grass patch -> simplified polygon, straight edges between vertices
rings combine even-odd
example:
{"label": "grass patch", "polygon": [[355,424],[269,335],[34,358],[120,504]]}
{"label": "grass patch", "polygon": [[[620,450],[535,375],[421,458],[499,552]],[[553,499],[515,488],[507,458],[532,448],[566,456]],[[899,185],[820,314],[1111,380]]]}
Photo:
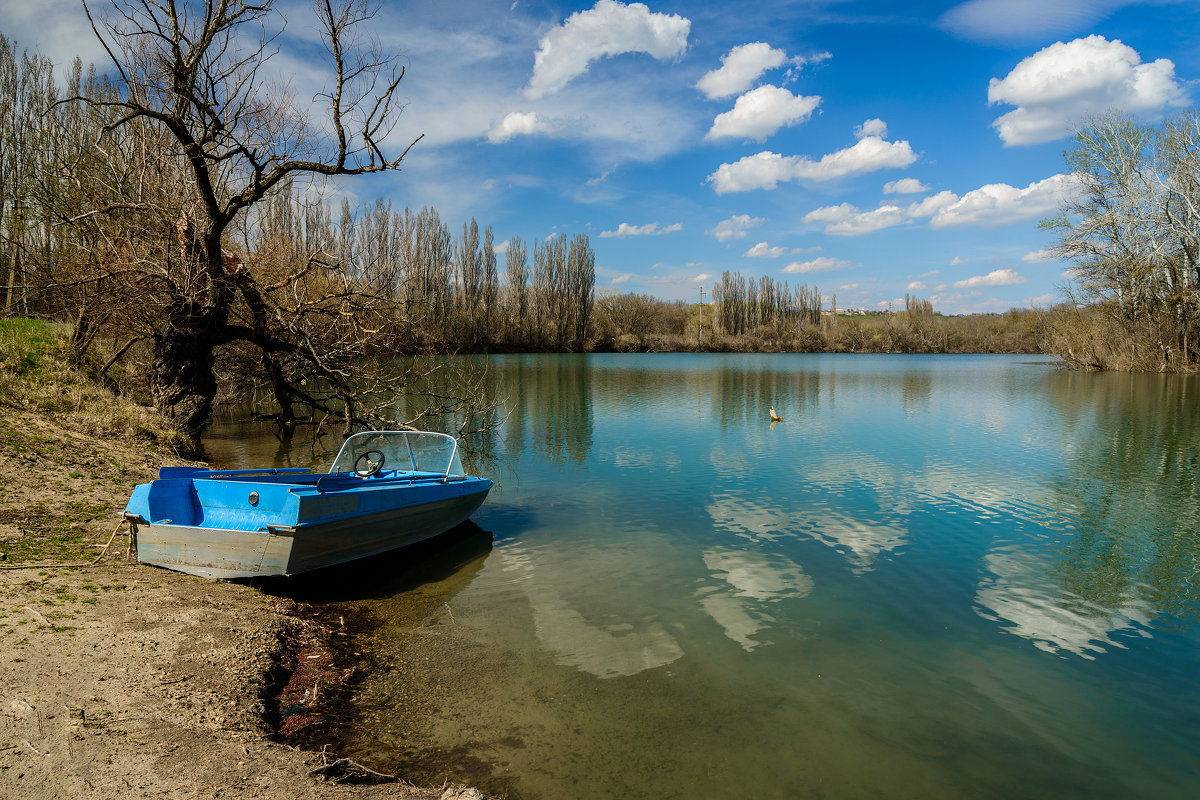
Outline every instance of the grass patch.
{"label": "grass patch", "polygon": [[3,548],[10,562],[17,563],[36,561],[61,561],[66,562],[89,560],[96,556],[97,535],[89,524],[97,520],[115,518],[117,508],[114,504],[74,501],[54,508],[41,502],[18,509],[0,510],[0,523],[7,523],[18,529],[22,535],[4,542]]}
{"label": "grass patch", "polygon": [[168,428],[159,416],[151,410],[117,397],[112,391],[95,383],[71,363],[69,355],[70,325],[18,318],[0,320],[0,404],[36,412],[68,424],[74,429],[87,434],[152,446],[176,454],[188,451],[192,443],[185,436]]}
{"label": "grass patch", "polygon": [[72,362],[69,325],[29,319],[0,319],[0,463],[11,490],[0,501],[0,552],[11,565],[90,563],[112,534],[130,487],[151,478],[153,466],[191,449],[190,439],[169,428],[152,409],[133,403],[91,380],[86,369]]}

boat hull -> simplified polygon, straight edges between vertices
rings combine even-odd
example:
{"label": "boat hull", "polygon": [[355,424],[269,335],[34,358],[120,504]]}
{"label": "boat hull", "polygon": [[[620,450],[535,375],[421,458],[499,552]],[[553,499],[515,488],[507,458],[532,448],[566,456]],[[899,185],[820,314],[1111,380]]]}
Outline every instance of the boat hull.
{"label": "boat hull", "polygon": [[156,523],[137,523],[137,552],[139,561],[203,577],[219,579],[293,575],[378,554],[419,542],[449,530],[467,519],[486,499],[490,482],[482,490],[434,501],[367,514],[290,527],[272,527],[266,531],[256,531]]}

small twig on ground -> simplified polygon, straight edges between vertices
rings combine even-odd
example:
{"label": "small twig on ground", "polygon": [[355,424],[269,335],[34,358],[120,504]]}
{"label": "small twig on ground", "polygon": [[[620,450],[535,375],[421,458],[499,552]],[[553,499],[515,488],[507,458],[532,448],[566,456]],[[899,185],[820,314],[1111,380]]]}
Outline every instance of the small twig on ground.
{"label": "small twig on ground", "polygon": [[179,683],[190,679],[196,676],[189,674],[178,678],[166,681],[160,682],[160,685],[169,685]]}
{"label": "small twig on ground", "polygon": [[[336,781],[351,780],[367,783],[377,783],[392,782],[397,780],[395,776],[375,771],[347,758],[339,758],[333,761],[310,770],[309,774],[332,778]],[[325,754],[322,752],[323,759]]]}
{"label": "small twig on ground", "polygon": [[37,756],[43,756],[48,755],[48,752],[44,753],[40,751],[35,747],[27,740],[23,740],[23,744]]}
{"label": "small twig on ground", "polygon": [[29,606],[25,606],[24,609],[34,616],[41,624],[46,626],[50,626],[49,621],[40,613],[31,607]]}

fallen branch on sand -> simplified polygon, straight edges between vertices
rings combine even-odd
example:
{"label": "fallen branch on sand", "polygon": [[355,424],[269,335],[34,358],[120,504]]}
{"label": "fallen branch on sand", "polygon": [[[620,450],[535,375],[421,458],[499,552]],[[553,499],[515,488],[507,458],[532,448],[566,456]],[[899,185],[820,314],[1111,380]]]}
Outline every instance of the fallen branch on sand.
{"label": "fallen branch on sand", "polygon": [[[331,778],[336,782],[349,782],[374,784],[397,781],[395,776],[382,773],[372,770],[348,758],[339,758],[331,762],[324,764],[309,771],[309,775],[320,775],[324,777]],[[325,755],[321,753],[324,760]]]}
{"label": "fallen branch on sand", "polygon": [[30,606],[25,606],[24,609],[34,616],[42,625],[50,627],[50,624],[47,618]]}

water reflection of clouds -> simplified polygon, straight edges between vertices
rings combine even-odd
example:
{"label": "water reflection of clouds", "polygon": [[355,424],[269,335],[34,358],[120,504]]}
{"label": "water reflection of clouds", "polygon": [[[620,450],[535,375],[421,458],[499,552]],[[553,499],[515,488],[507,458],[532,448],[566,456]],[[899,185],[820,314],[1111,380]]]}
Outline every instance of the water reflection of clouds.
{"label": "water reflection of clouds", "polygon": [[857,573],[871,570],[876,560],[882,555],[889,553],[907,542],[904,529],[886,524],[871,524],[843,515],[825,514],[805,532],[818,541],[829,546],[847,550],[847,559]]}
{"label": "water reflection of clouds", "polygon": [[833,456],[808,464],[800,473],[805,480],[834,494],[870,492],[876,497],[878,506],[898,515],[909,515],[927,498],[964,491],[974,492],[975,488],[1001,496],[994,482],[981,481],[978,474],[938,459],[927,459],[919,466],[893,461],[887,461],[862,451],[843,450]]}
{"label": "water reflection of clouds", "polygon": [[509,572],[528,600],[532,609],[535,634],[542,647],[553,654],[557,664],[576,668],[601,678],[628,676],[669,664],[683,656],[684,652],[672,635],[657,621],[623,620],[604,625],[593,622],[576,610],[554,585],[554,579],[527,553],[517,546],[507,546],[496,551],[505,571]]}
{"label": "water reflection of clouds", "polygon": [[[919,467],[884,461],[863,451],[850,451],[810,464],[800,473],[804,480],[821,490],[823,508],[804,532],[831,546],[848,547],[858,568],[869,568],[876,558],[906,543],[907,524],[868,522],[840,511],[837,497],[869,494],[873,504],[884,516],[902,519],[923,508],[939,515],[965,514],[982,523],[1005,519],[1057,530],[1073,527],[1074,521],[1069,514],[1049,507],[1056,499],[1049,489],[1033,480],[1024,481],[1012,471],[989,474],[943,459],[926,459]],[[854,501],[856,508],[864,505],[861,498]]]}
{"label": "water reflection of clouds", "polygon": [[[905,527],[886,522],[868,522],[837,510],[831,498],[841,494],[871,492],[878,498],[878,504],[890,517],[910,513],[916,505],[916,477],[902,466],[888,464],[866,454],[839,450],[835,455],[809,451],[803,465],[786,472],[763,473],[761,464],[717,444],[710,452],[710,464],[727,481],[755,476],[755,482],[740,482],[746,491],[716,493],[706,508],[716,528],[751,541],[771,541],[787,535],[805,535],[831,547],[846,549],[851,566],[860,571],[869,570],[877,558],[905,543]],[[814,506],[813,486],[820,488],[819,506]]]}
{"label": "water reflection of clouds", "polygon": [[611,456],[613,465],[622,469],[667,469],[676,470],[682,466],[682,461],[678,454],[661,450],[652,450],[651,449],[619,446],[614,448]]}
{"label": "water reflection of clouds", "polygon": [[829,546],[846,550],[848,559],[856,570],[868,571],[880,555],[891,551],[906,543],[905,530],[894,525],[865,522],[826,508],[809,507],[792,511],[785,510],[778,502],[765,497],[726,494],[718,496],[705,507],[716,529],[726,531],[750,542],[774,541],[787,536],[804,535]]}
{"label": "water reflection of clouds", "polygon": [[752,638],[761,630],[775,623],[775,617],[767,611],[767,604],[786,598],[803,598],[812,592],[813,582],[798,565],[783,556],[736,550],[710,549],[701,554],[710,574],[724,584],[719,586],[705,586],[696,593],[701,607],[723,630],[726,636],[748,651],[769,643]]}
{"label": "water reflection of clouds", "polygon": [[1149,637],[1150,609],[1145,602],[1134,600],[1119,608],[1108,608],[1086,601],[1054,584],[1046,575],[1047,559],[1014,549],[996,549],[985,555],[984,562],[990,575],[981,580],[975,597],[977,613],[985,619],[1004,623],[1000,630],[1028,639],[1039,649],[1058,655],[1070,653],[1090,660],[1114,647],[1125,647],[1111,635],[1121,631]]}
{"label": "water reflection of clouds", "polygon": [[769,500],[726,494],[717,496],[705,507],[717,530],[723,530],[750,541],[771,541],[779,538],[795,527],[797,522],[795,516],[777,507],[773,507]]}
{"label": "water reflection of clouds", "polygon": [[748,598],[757,601],[768,601],[781,599],[785,597],[803,597],[810,593],[813,587],[813,580],[804,573],[800,566],[785,557],[748,551],[718,550],[705,550],[702,555],[705,564],[713,575],[727,583],[735,596]]}
{"label": "water reflection of clouds", "polygon": [[[1018,471],[1010,470],[987,474],[942,460],[924,463],[919,469],[908,469],[861,453],[843,453],[837,464],[820,463],[804,472],[805,479],[824,489],[832,507],[838,495],[873,492],[877,507],[894,516],[908,515],[922,505],[939,516],[966,515],[978,524],[1000,524],[1007,533],[1025,539],[1029,530],[1042,534],[1075,530],[1079,523],[1073,509],[1036,480],[1022,480]],[[985,619],[1001,623],[1004,631],[1031,640],[1039,649],[1056,654],[1075,654],[1089,659],[1121,644],[1112,636],[1120,630],[1145,635],[1149,619],[1148,607],[1139,601],[1116,608],[1104,607],[1065,591],[1048,571],[1053,563],[1052,556],[1006,549],[994,549],[984,556],[984,567],[990,575],[981,582],[976,593],[976,611]],[[814,514],[803,532],[831,546],[848,548],[850,561],[860,570],[868,570],[877,558],[905,543],[907,528],[869,523],[829,508]]]}
{"label": "water reflection of clouds", "polygon": [[730,449],[718,444],[709,451],[709,462],[716,476],[722,479],[741,478],[749,477],[755,469],[755,461],[748,456],[744,450]]}

